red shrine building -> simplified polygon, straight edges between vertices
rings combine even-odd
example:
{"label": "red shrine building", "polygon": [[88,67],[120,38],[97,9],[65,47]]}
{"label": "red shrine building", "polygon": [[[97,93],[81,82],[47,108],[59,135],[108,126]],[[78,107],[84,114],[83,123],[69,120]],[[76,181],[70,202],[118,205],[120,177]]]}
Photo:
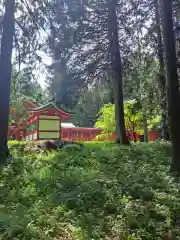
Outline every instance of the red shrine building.
{"label": "red shrine building", "polygon": [[24,140],[33,140],[56,139],[70,140],[81,141],[91,141],[98,135],[102,132],[102,129],[90,128],[80,128],[75,126],[71,123],[66,122],[73,114],[66,111],[56,106],[55,104],[51,103],[42,106],[38,106],[37,104],[30,101],[23,101],[23,105],[26,110],[28,114],[27,119],[20,119],[17,123],[12,123],[9,127],[9,136],[11,139]]}
{"label": "red shrine building", "polygon": [[[38,140],[55,139],[60,140],[83,141],[93,141],[96,137],[102,133],[103,129],[97,128],[87,128],[77,127],[71,123],[66,121],[71,118],[73,114],[62,109],[58,107],[53,103],[45,104],[47,105],[40,106],[33,102],[29,101],[24,101],[23,104],[25,111],[26,109],[27,117],[25,118],[21,118],[16,122],[12,122],[9,127],[8,135],[10,139],[17,140]],[[140,136],[134,132],[126,130],[126,133],[129,139],[133,141],[140,141]],[[150,131],[148,135],[149,141],[154,141],[160,137],[160,133],[155,131]],[[105,140],[112,141],[116,139],[116,134],[110,138]],[[10,110],[10,113],[13,117],[14,111]]]}

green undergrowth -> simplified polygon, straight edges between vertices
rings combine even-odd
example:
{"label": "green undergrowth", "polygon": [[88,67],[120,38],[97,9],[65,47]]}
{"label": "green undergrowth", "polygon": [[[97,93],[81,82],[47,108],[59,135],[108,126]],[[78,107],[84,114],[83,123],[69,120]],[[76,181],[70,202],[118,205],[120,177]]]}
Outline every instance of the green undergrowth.
{"label": "green undergrowth", "polygon": [[98,240],[102,239],[107,240],[131,240],[178,239],[179,232],[180,212],[180,201],[179,186],[168,173],[171,154],[171,148],[169,144],[162,143],[146,144],[135,144],[130,147],[117,147],[112,143],[86,143],[84,149],[72,148],[64,149],[46,154],[42,153],[23,152],[24,146],[29,143],[10,142],[10,148],[14,157],[14,162],[10,165],[1,170],[0,181],[0,239],[11,240],[27,240],[32,239],[49,240],[53,239],[58,240]]}

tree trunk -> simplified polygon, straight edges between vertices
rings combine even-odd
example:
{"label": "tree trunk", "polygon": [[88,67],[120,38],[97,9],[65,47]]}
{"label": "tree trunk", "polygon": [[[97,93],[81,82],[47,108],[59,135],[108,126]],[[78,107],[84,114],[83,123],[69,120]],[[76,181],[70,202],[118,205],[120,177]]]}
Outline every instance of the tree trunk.
{"label": "tree trunk", "polygon": [[9,112],[10,90],[10,86],[11,74],[12,66],[11,62],[12,54],[13,43],[14,25],[14,14],[15,0],[6,0],[5,3],[5,11],[2,25],[3,29],[1,42],[0,63],[0,156],[1,154],[0,162],[3,163],[4,159],[5,158],[1,156],[7,156],[8,154],[7,138],[8,126]]}
{"label": "tree trunk", "polygon": [[143,115],[142,113],[143,117],[143,121],[144,135],[144,142],[146,142],[147,144],[148,140],[148,129],[147,118],[145,110],[143,109],[143,105],[142,107],[142,111]]}
{"label": "tree trunk", "polygon": [[114,98],[114,92],[112,75],[109,74],[108,79],[108,84],[107,84],[109,95],[109,103],[114,104],[115,103]]}
{"label": "tree trunk", "polygon": [[162,119],[162,139],[166,141],[168,141],[169,140],[168,125],[167,101],[166,86],[166,81],[165,70],[164,61],[163,46],[161,30],[160,21],[159,2],[159,0],[155,0],[154,5],[155,3],[155,12],[156,24],[157,42],[157,52],[159,63],[159,74],[158,78],[160,88],[161,96],[161,101]]}
{"label": "tree trunk", "polygon": [[125,128],[124,111],[123,87],[122,71],[121,60],[119,43],[118,34],[118,26],[117,21],[116,8],[117,0],[108,0],[108,29],[109,51],[109,57],[112,75],[112,76],[114,83],[114,92],[115,112],[116,126],[117,138],[117,142],[123,144],[128,144],[129,142],[126,136]]}
{"label": "tree trunk", "polygon": [[171,172],[175,173],[179,175],[180,175],[180,106],[179,108],[180,97],[178,77],[177,71],[176,56],[175,41],[173,29],[172,6],[172,0],[161,0],[162,8],[162,16],[164,47],[166,64],[167,72],[167,82],[168,94],[167,92],[168,98],[168,110],[170,125],[170,130],[172,142],[172,157]]}
{"label": "tree trunk", "polygon": [[111,104],[115,104],[114,91],[114,87],[113,89],[112,82],[110,87],[109,85],[109,96],[110,102]]}

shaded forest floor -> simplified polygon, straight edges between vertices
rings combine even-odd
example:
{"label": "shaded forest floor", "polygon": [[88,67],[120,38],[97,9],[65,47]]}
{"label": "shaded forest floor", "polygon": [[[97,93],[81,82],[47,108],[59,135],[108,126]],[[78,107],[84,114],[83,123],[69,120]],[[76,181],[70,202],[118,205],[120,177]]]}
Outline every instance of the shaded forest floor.
{"label": "shaded forest floor", "polygon": [[27,240],[32,239],[49,240],[54,239],[61,240],[83,240],[104,239],[108,240],[165,239],[169,235],[169,239],[179,239],[180,231],[178,228],[180,220],[180,200],[179,185],[173,181],[168,172],[171,154],[171,148],[169,144],[156,143],[152,144],[136,144],[129,147],[122,147],[118,149],[114,144],[102,144],[88,143],[84,149],[72,147],[57,151],[48,154],[41,152],[37,154],[29,151],[24,152],[22,144],[17,142],[13,145],[12,141],[10,144],[15,160],[12,164],[2,170],[0,176],[0,239],[10,239]]}

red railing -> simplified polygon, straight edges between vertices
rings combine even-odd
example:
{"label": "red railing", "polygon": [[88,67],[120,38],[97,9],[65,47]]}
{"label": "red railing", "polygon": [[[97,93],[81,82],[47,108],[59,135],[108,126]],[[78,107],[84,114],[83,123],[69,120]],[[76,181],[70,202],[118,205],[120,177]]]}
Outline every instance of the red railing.
{"label": "red railing", "polygon": [[80,141],[90,141],[94,140],[94,138],[100,134],[101,134],[102,130],[101,129],[89,128],[62,128],[61,131],[61,137],[63,140]]}
{"label": "red railing", "polygon": [[[61,131],[61,137],[63,140],[80,141],[94,141],[96,137],[102,133],[102,129],[90,128],[62,128]],[[15,128],[11,128],[10,130],[9,128],[9,136],[13,136],[14,139],[21,140],[25,137],[25,133],[24,131],[19,129],[19,130]],[[141,136],[138,134],[134,132],[130,131],[126,131],[126,134],[129,140],[132,141],[141,141]],[[148,137],[149,141],[154,141],[160,137],[160,132],[155,131],[151,131],[148,133]],[[105,139],[100,140],[100,137],[98,141],[115,141],[116,139],[116,134],[114,134],[114,135]]]}
{"label": "red railing", "polygon": [[[62,131],[61,136],[63,140],[80,141],[94,141],[96,137],[102,133],[102,130],[100,129],[86,128],[63,128]],[[126,131],[126,134],[129,140],[132,141],[141,141],[141,135],[131,131]],[[149,131],[148,136],[148,140],[150,141],[154,141],[158,139],[161,136],[160,132],[154,131]],[[115,141],[116,139],[116,134],[115,134],[111,137],[107,137],[107,139],[100,140],[100,139],[97,141]]]}

